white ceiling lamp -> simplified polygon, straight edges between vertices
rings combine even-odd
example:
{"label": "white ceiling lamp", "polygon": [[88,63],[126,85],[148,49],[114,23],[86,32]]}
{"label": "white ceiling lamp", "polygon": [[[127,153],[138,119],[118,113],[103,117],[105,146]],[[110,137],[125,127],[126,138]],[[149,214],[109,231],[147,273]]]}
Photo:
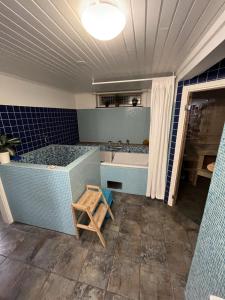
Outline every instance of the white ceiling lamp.
{"label": "white ceiling lamp", "polygon": [[95,38],[99,40],[110,40],[116,37],[125,27],[126,19],[124,14],[117,6],[110,3],[97,1],[91,4],[86,8],[82,14],[81,20],[83,25],[87,32]]}

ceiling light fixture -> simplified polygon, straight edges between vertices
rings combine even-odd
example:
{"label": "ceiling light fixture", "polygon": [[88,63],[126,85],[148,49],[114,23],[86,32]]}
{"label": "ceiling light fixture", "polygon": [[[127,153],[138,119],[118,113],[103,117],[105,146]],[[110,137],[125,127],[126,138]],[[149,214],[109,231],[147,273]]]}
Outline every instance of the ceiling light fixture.
{"label": "ceiling light fixture", "polygon": [[126,20],[124,13],[116,6],[112,4],[104,2],[96,1],[96,2],[87,7],[84,11],[81,18],[82,23],[87,32],[95,38],[99,40],[110,40],[116,37],[123,30],[125,26]]}

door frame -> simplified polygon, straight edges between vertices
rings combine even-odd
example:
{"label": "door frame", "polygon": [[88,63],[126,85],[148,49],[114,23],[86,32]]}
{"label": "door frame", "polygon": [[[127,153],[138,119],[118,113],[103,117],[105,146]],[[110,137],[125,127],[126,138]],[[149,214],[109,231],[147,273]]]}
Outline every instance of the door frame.
{"label": "door frame", "polygon": [[177,136],[175,150],[173,165],[172,172],[170,188],[169,192],[168,205],[172,206],[175,204],[177,196],[180,180],[181,169],[183,158],[187,130],[188,120],[188,112],[185,107],[190,103],[190,97],[191,93],[196,92],[225,88],[225,79],[219,79],[221,80],[216,80],[203,83],[196,84],[185,86],[183,88],[181,102],[179,118],[178,125]]}

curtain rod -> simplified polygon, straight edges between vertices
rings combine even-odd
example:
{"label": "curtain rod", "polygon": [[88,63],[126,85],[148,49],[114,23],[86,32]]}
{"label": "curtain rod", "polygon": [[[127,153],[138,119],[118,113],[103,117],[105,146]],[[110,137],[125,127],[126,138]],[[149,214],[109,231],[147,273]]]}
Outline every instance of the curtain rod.
{"label": "curtain rod", "polygon": [[139,90],[131,90],[117,91],[113,91],[107,92],[109,91],[105,92],[104,91],[100,92],[102,91],[97,92],[93,92],[94,95],[106,95],[117,94],[136,93],[143,93],[148,91],[149,90],[151,89],[141,89]]}
{"label": "curtain rod", "polygon": [[93,80],[92,85],[99,85],[108,84],[121,83],[136,82],[151,81],[156,79],[169,78],[173,77],[176,78],[176,76],[172,75],[171,76],[159,77],[152,77],[148,78],[136,79],[124,80],[112,81],[98,82],[94,82]]}

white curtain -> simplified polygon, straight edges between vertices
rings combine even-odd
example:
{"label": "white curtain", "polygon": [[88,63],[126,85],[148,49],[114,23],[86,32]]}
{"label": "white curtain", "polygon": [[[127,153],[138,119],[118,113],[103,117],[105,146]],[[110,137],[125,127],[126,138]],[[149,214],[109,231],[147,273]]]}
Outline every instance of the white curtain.
{"label": "white curtain", "polygon": [[164,199],[166,180],[167,163],[168,153],[168,148],[170,129],[171,118],[173,102],[175,77],[173,76],[171,77],[162,78],[154,79],[152,82],[151,98],[150,107],[150,123],[149,146],[149,159],[148,176],[146,196],[159,199]]}

